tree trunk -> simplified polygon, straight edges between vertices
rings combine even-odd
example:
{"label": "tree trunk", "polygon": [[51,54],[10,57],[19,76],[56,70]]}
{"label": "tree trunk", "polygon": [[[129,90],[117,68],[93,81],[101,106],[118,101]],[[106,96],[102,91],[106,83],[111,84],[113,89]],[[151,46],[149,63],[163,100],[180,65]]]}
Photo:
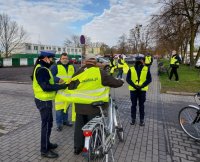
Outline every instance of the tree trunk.
{"label": "tree trunk", "polygon": [[195,59],[195,66],[197,62],[200,57],[200,47],[199,47],[197,55]]}
{"label": "tree trunk", "polygon": [[191,34],[190,47],[190,66],[194,66],[194,56],[193,58],[194,46],[195,35],[194,31],[195,33],[194,26],[195,25],[191,24]]}

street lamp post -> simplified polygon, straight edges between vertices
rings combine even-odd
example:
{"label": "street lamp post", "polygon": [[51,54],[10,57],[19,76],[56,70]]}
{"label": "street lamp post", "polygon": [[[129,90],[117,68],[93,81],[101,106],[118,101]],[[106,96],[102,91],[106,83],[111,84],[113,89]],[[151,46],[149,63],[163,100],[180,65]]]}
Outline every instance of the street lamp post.
{"label": "street lamp post", "polygon": [[136,49],[137,51],[138,57],[139,55],[139,48],[140,34],[140,28],[142,27],[141,23],[140,25],[136,25],[137,37]]}

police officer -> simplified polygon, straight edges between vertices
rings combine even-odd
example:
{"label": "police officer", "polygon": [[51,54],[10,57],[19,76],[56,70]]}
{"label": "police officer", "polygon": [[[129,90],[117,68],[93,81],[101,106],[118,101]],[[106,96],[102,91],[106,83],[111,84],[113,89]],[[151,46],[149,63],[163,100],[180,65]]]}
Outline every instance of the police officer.
{"label": "police officer", "polygon": [[179,81],[179,78],[177,70],[181,61],[180,57],[178,55],[174,49],[172,52],[172,56],[170,60],[170,64],[171,70],[169,78],[171,80],[174,73],[175,77],[175,81]]}
{"label": "police officer", "polygon": [[55,53],[51,51],[41,51],[39,56],[36,62],[35,67],[33,71],[32,77],[33,81],[33,89],[35,98],[35,102],[41,116],[41,122],[42,120],[41,127],[41,156],[43,156],[49,158],[57,158],[58,154],[53,151],[51,151],[59,146],[56,144],[50,143],[50,139],[51,131],[53,125],[52,106],[52,100],[54,100],[55,96],[55,92],[60,89],[64,89],[68,86],[66,84],[62,84],[60,85],[54,84],[54,79],[52,74],[49,68],[53,63],[53,58],[55,57]]}
{"label": "police officer", "polygon": [[151,53],[147,53],[145,56],[145,65],[149,67],[152,65],[153,61],[153,59],[151,55],[149,54]]}
{"label": "police officer", "polygon": [[135,66],[131,67],[128,71],[126,80],[129,85],[130,95],[131,100],[132,104],[131,109],[131,116],[132,120],[130,124],[133,125],[135,125],[136,121],[136,111],[137,103],[139,100],[139,104],[140,122],[140,126],[144,126],[145,125],[144,118],[145,113],[144,110],[144,103],[146,99],[146,91],[148,90],[148,86],[152,80],[151,78],[151,74],[149,68],[146,66],[144,66],[144,61],[142,57],[137,57],[136,59]]}
{"label": "police officer", "polygon": [[[57,64],[52,66],[51,69],[52,75],[53,73],[55,83],[61,84],[64,83],[69,83],[71,79],[73,74],[75,73],[75,69],[74,66],[69,63],[69,59],[68,58],[67,53],[62,53],[60,57],[60,61],[57,62]],[[66,105],[65,102],[60,101],[58,96],[56,96],[55,99],[55,103],[56,117],[57,131],[62,131],[62,127],[63,125],[72,126],[72,123],[68,121],[68,110],[65,114],[64,111]]]}
{"label": "police officer", "polygon": [[124,82],[120,80],[118,80],[113,77],[109,75],[98,67],[96,67],[96,59],[91,56],[87,56],[86,58],[85,65],[78,70],[73,77],[71,82],[69,85],[69,90],[71,91],[72,97],[75,102],[76,120],[75,124],[74,141],[74,154],[77,155],[81,153],[84,146],[84,138],[82,130],[82,127],[90,120],[100,113],[98,108],[96,109],[92,108],[91,103],[97,101],[101,101],[105,102],[105,106],[102,108],[106,108],[108,106],[109,98],[109,87],[111,87],[116,88],[122,86]]}

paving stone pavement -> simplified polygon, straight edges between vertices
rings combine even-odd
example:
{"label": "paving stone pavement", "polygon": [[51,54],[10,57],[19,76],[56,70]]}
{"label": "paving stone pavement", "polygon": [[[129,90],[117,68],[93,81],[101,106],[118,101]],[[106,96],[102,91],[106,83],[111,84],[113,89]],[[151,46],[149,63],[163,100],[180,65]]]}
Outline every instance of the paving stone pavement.
{"label": "paving stone pavement", "polygon": [[[125,139],[123,143],[120,143],[117,139],[115,146],[113,147],[115,162],[185,162],[187,161],[200,162],[200,143],[195,141],[187,136],[179,127],[177,118],[179,110],[190,103],[194,103],[193,97],[187,96],[179,96],[159,93],[160,87],[160,83],[157,76],[157,69],[156,62],[155,60],[151,70],[153,81],[147,94],[147,100],[145,104],[146,119],[145,120],[145,127],[140,127],[138,123],[134,126],[130,126],[130,111],[131,103],[129,97],[129,92],[126,84],[122,87],[118,89],[112,90],[112,95],[116,100],[120,111],[124,129]],[[0,83],[0,153],[0,162],[41,162],[46,162],[57,161],[63,162],[86,161],[81,155],[77,156],[73,155],[73,132],[74,127],[64,127],[63,132],[57,132],[54,125],[51,137],[52,142],[56,142],[59,146],[57,150],[60,156],[58,159],[52,159],[42,158],[40,155],[40,117],[34,103],[31,85],[23,84]]]}

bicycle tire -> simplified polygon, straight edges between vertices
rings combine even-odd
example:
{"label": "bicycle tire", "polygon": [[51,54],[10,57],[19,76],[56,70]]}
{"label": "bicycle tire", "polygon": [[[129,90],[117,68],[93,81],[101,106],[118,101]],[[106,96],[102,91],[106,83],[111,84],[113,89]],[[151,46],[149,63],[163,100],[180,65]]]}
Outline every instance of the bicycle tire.
{"label": "bicycle tire", "polygon": [[[93,128],[92,132],[92,136],[90,137],[89,144],[88,155],[87,159],[88,157],[88,162],[94,161],[92,162],[98,162],[102,161],[102,159],[106,158],[104,157],[105,155],[103,151],[103,132],[105,132],[101,129],[103,129],[101,125],[99,124],[98,124]],[[104,136],[105,138],[105,135]]]}
{"label": "bicycle tire", "polygon": [[196,140],[200,140],[200,122],[194,123],[193,122],[197,115],[197,111],[200,109],[193,107],[188,106],[183,108],[179,111],[179,117],[178,115],[179,123],[182,129],[187,135]]}
{"label": "bicycle tire", "polygon": [[122,142],[124,141],[124,133],[123,126],[121,122],[120,115],[118,109],[115,109],[116,113],[117,129],[116,127],[117,130],[116,131],[119,141]]}

